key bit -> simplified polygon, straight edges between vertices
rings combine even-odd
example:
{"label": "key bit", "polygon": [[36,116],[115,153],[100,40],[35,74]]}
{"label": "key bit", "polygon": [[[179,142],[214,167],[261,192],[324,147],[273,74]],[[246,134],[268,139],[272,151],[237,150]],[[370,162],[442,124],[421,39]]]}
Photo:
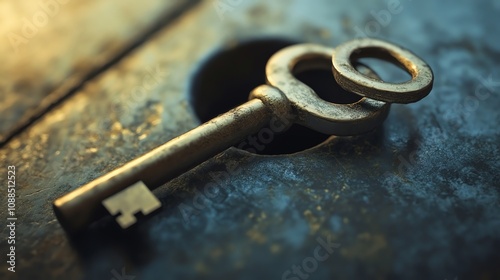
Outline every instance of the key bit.
{"label": "key bit", "polygon": [[120,192],[104,200],[102,203],[111,215],[121,214],[116,219],[117,223],[124,229],[125,229],[136,223],[136,219],[135,214],[141,211],[143,215],[147,215],[161,207],[161,203],[151,192],[143,182],[138,182]]}
{"label": "key bit", "polygon": [[[323,133],[335,135],[355,135],[369,131],[380,125],[385,120],[391,104],[365,97],[352,104],[335,104],[322,100],[312,89],[295,78],[293,74],[302,69],[332,69],[331,61],[336,51],[332,48],[310,44],[302,44],[286,48],[273,55],[266,66],[266,74],[269,85],[263,85],[255,89],[250,95],[249,101],[166,143],[113,171],[55,200],[53,206],[55,213],[63,227],[70,233],[81,231],[94,221],[104,215],[106,210],[113,215],[120,213],[116,220],[125,229],[136,222],[134,214],[141,211],[145,216],[160,207],[160,203],[150,191],[189,170],[237,143],[247,136],[255,133],[269,124],[274,117],[284,118]],[[380,79],[371,71],[363,74],[374,80]],[[347,89],[356,93],[355,88]]]}

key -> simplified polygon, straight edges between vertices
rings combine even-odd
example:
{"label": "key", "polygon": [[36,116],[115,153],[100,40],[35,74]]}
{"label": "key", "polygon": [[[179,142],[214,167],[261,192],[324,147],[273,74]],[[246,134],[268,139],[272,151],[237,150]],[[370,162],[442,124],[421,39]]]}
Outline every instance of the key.
{"label": "key", "polygon": [[[389,111],[390,104],[385,102],[364,97],[352,104],[334,104],[323,100],[309,87],[294,77],[294,73],[309,69],[332,69],[331,60],[335,49],[313,44],[300,44],[283,49],[271,57],[266,66],[267,85],[263,85],[250,92],[249,101],[223,114],[129,162],[115,170],[55,200],[53,204],[54,211],[64,229],[70,233],[79,233],[90,224],[106,214],[106,210],[115,217],[119,225],[123,228],[129,227],[135,223],[135,214],[141,212],[146,215],[158,209],[161,204],[151,191],[239,142],[247,136],[255,133],[266,126],[274,118],[287,119],[326,134],[339,135],[355,135],[369,131],[380,125],[385,119]],[[365,74],[375,79],[379,78],[363,66]]]}
{"label": "key", "polygon": [[136,222],[135,214],[140,211],[145,215],[149,214],[161,206],[161,202],[151,193],[143,182],[138,182],[124,190],[102,201],[102,203],[111,215],[120,214],[116,219],[117,223],[123,228],[127,228]]}

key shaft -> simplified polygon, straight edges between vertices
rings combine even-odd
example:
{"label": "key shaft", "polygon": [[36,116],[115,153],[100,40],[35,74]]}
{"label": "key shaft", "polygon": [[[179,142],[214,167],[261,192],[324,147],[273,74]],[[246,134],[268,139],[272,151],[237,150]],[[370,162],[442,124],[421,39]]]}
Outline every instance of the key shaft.
{"label": "key shaft", "polygon": [[[275,108],[288,109],[286,97],[278,90],[269,86],[261,86],[265,89],[256,89],[257,95],[264,93],[263,100],[255,98],[207,122],[131,161],[109,173],[90,182],[57,199],[53,205],[55,213],[65,229],[70,232],[76,232],[80,231],[96,220],[102,217],[106,212],[102,205],[103,200],[141,181],[151,190],[158,187],[218,154],[249,135],[255,133],[268,124],[274,114]],[[270,96],[265,95],[272,92]]]}

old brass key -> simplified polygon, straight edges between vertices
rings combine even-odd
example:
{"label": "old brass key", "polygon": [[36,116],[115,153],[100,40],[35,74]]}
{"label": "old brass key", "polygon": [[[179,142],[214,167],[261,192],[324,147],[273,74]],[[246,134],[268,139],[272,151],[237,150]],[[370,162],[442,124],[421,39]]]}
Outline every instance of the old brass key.
{"label": "old brass key", "polygon": [[57,199],[53,205],[55,213],[65,229],[70,232],[79,232],[91,223],[105,214],[104,208],[112,215],[117,215],[117,221],[124,229],[135,223],[134,213],[141,212],[146,215],[160,207],[160,203],[150,191],[196,166],[232,146],[248,135],[255,133],[268,124],[274,117],[293,118],[290,122],[295,122],[323,133],[335,135],[353,135],[366,132],[380,125],[387,116],[391,104],[365,97],[352,104],[335,104],[322,100],[312,89],[295,78],[292,74],[307,69],[332,68],[331,61],[334,49],[318,45],[302,44],[285,48],[274,55],[269,61],[266,67],[267,85],[262,85],[251,92],[248,102],[231,110],[168,142],[111,172]]}

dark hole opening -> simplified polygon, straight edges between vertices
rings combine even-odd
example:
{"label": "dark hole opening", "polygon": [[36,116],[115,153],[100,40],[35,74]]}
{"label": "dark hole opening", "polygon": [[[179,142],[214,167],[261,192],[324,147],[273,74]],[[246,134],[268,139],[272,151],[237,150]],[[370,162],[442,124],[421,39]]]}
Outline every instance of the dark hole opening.
{"label": "dark hole opening", "polygon": [[294,74],[295,77],[313,89],[321,99],[332,103],[341,104],[347,104],[354,103],[360,100],[362,97],[358,95],[346,91],[339,86],[336,82],[334,78],[331,70],[321,69],[314,70],[309,70],[299,73]]}
{"label": "dark hole opening", "polygon": [[[202,64],[193,76],[190,93],[191,97],[191,103],[197,116],[201,122],[205,122],[247,101],[249,93],[256,87],[266,83],[265,68],[267,62],[272,55],[284,47],[298,43],[294,41],[278,39],[263,39],[239,43],[229,48],[224,49],[212,56]],[[255,145],[245,144],[246,150],[260,154],[274,155],[279,154],[289,154],[305,150],[324,142],[329,136],[296,124],[283,133],[273,135],[273,140],[267,144],[259,143]],[[302,81],[315,90],[320,97],[327,101],[337,103],[353,103],[361,98],[343,90],[335,82],[331,69],[319,69],[306,71],[295,74],[296,78]]]}

